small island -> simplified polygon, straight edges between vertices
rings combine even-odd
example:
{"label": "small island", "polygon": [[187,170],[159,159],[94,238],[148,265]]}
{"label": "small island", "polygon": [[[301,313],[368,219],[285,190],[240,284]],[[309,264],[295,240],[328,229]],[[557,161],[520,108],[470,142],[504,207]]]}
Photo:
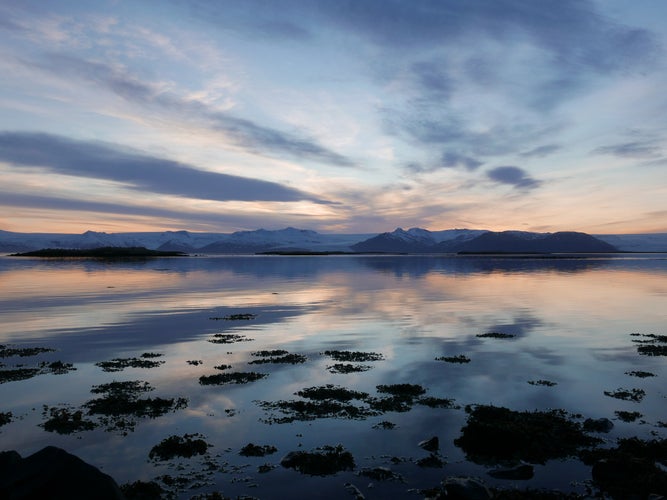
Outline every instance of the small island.
{"label": "small island", "polygon": [[19,257],[69,258],[97,258],[108,259],[131,258],[163,257],[186,256],[185,252],[152,250],[144,247],[97,247],[99,248],[80,249],[47,248],[28,252],[11,254],[10,256]]}

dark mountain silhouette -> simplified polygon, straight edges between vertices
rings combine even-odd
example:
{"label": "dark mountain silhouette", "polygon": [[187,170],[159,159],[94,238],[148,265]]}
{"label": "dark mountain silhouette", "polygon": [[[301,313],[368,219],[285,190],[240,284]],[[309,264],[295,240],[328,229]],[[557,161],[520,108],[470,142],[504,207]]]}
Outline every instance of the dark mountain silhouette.
{"label": "dark mountain silhouette", "polygon": [[537,233],[514,231],[496,232],[488,231],[474,237],[467,235],[439,242],[426,238],[411,238],[409,234],[402,230],[391,233],[383,233],[377,236],[351,246],[353,250],[359,252],[433,253],[601,253],[618,251],[615,247],[586,233],[573,232]]}

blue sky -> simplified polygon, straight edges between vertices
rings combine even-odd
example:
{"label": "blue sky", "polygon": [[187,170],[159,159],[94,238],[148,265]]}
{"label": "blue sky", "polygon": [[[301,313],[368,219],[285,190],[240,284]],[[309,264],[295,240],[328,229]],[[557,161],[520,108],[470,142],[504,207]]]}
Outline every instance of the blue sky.
{"label": "blue sky", "polygon": [[381,232],[397,227],[513,229],[540,231],[575,230],[597,233],[667,232],[667,1],[509,0],[318,0],[0,1],[0,229],[31,232],[183,230],[232,232],[236,230],[293,226],[327,232]]}

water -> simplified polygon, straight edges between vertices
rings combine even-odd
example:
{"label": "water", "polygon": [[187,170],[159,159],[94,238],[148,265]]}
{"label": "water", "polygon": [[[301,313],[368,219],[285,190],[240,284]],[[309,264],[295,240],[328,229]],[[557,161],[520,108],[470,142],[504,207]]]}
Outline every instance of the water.
{"label": "water", "polygon": [[[57,350],[31,357],[0,359],[8,368],[58,360],[73,364],[77,370],[0,384],[0,412],[11,412],[14,421],[0,428],[0,449],[15,449],[24,457],[47,445],[59,446],[111,474],[119,483],[153,479],[164,474],[191,478],[177,494],[184,499],[201,492],[219,491],[228,496],[336,498],[349,495],[342,484],[354,483],[369,499],[435,486],[448,475],[475,475],[489,484],[507,487],[517,484],[488,477],[486,466],[471,463],[454,443],[466,421],[465,405],[490,404],[523,411],[559,408],[588,417],[613,419],[615,427],[605,438],[611,443],[619,436],[665,437],[666,430],[656,424],[667,421],[666,357],[639,355],[631,333],[667,334],[667,260],[663,254],[551,259],[429,256],[197,257],[115,262],[0,258],[0,343],[14,347],[49,347]],[[293,394],[303,388],[332,384],[378,396],[377,384],[420,383],[430,396],[455,399],[458,410],[415,405],[409,412],[391,412],[361,420],[329,418],[269,425],[271,415],[257,402],[301,399]],[[93,430],[62,435],[39,427],[49,418],[43,406],[76,410],[95,397],[91,387],[115,381],[146,380],[154,389],[148,397],[188,398],[188,406],[155,418],[136,418],[133,432],[102,425]],[[325,477],[311,477],[278,465],[285,453],[341,443],[354,457],[357,471],[383,465],[402,475],[404,481],[375,481],[351,471]],[[517,485],[578,491],[576,483],[590,479],[590,469],[573,460],[553,460],[536,467],[535,478]],[[147,460],[151,448],[167,436],[199,432],[210,445],[208,459],[201,457],[158,463]],[[332,373],[327,368],[337,362],[322,353],[330,349],[381,353],[385,360],[372,362],[368,371],[348,374]],[[232,371],[257,371],[269,376],[247,384],[215,386],[199,385],[200,376],[221,373],[214,365],[232,364]],[[147,351],[162,354],[160,367],[106,372],[94,363],[119,358],[138,357]],[[277,349],[307,356],[305,364],[248,364],[256,351]],[[437,434],[444,468],[419,468],[414,461],[428,455],[417,442]],[[263,457],[241,457],[238,450],[249,443],[275,445],[279,452]],[[647,393],[640,403],[616,399],[603,394],[620,388],[641,388]],[[227,344],[209,343],[214,334],[244,335],[249,341]],[[640,412],[643,416],[634,423],[621,422],[614,414],[619,410]],[[470,363],[458,364],[434,360],[436,356],[468,356]],[[478,338],[487,331],[513,334],[511,339]],[[251,320],[211,320],[235,314],[257,315]],[[625,374],[636,369],[654,373],[656,377],[638,378]],[[393,430],[372,428],[384,420],[397,425]],[[552,387],[527,384],[538,379],[557,383]],[[262,464],[276,467],[263,474],[257,471]],[[196,482],[193,473],[211,468]]]}

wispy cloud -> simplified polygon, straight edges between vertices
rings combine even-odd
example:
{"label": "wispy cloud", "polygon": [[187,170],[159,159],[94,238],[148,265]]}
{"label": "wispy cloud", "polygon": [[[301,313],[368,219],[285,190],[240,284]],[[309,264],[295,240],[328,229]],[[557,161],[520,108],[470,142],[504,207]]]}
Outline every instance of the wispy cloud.
{"label": "wispy cloud", "polygon": [[253,153],[274,156],[287,156],[291,158],[318,162],[343,167],[353,166],[354,162],[343,155],[320,145],[314,140],[281,131],[277,129],[261,125],[251,120],[240,118],[214,108],[201,101],[181,98],[158,85],[146,82],[131,74],[122,67],[60,54],[50,54],[40,62],[23,61],[26,65],[36,67],[58,76],[75,77],[109,90],[129,102],[143,106],[148,110],[153,108],[172,113],[182,119],[197,120],[203,126],[220,132],[236,144]]}
{"label": "wispy cloud", "polygon": [[544,157],[556,152],[562,148],[562,146],[555,144],[549,144],[545,145],[539,146],[524,152],[520,153],[520,156],[528,158],[537,157]]}
{"label": "wispy cloud", "polygon": [[539,187],[541,183],[541,181],[535,179],[528,175],[526,171],[519,167],[513,166],[500,166],[487,171],[486,173],[489,179],[498,183],[511,185],[520,189],[533,189]]}
{"label": "wispy cloud", "polygon": [[132,189],[199,199],[222,201],[236,200],[249,201],[292,201],[307,200],[318,203],[328,202],[305,192],[273,182],[201,170],[193,166],[124,149],[120,146],[92,142],[76,141],[55,135],[23,132],[2,132],[0,136],[0,160],[16,167],[39,167],[48,172],[127,183]]}
{"label": "wispy cloud", "polygon": [[626,158],[654,158],[662,156],[662,148],[652,141],[636,141],[634,142],[628,142],[604,146],[595,149],[592,153],[599,154],[603,154]]}

